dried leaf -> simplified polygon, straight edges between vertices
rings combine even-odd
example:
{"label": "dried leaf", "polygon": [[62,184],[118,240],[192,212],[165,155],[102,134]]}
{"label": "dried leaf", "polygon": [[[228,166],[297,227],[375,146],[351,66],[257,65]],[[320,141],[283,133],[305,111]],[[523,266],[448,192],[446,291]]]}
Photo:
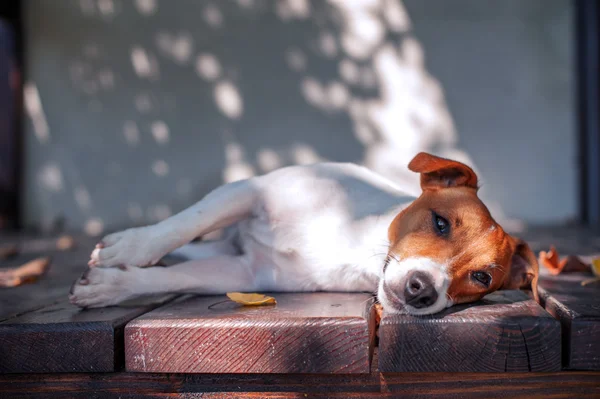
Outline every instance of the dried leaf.
{"label": "dried leaf", "polygon": [[540,251],[538,260],[540,264],[547,268],[551,274],[556,275],[560,274],[564,268],[567,262],[567,258],[561,261],[555,247],[551,245],[550,251]]}
{"label": "dried leaf", "polygon": [[596,278],[587,279],[581,282],[581,286],[596,285],[600,285],[600,277],[594,277]]}
{"label": "dried leaf", "polygon": [[27,283],[36,281],[41,276],[46,273],[49,268],[51,261],[50,257],[42,257],[33,260],[21,266],[14,268],[0,270],[0,287],[15,287]]}
{"label": "dried leaf", "polygon": [[233,292],[226,294],[229,299],[237,303],[247,306],[258,306],[265,305],[276,304],[275,298],[261,294],[255,293],[245,293]]}
{"label": "dried leaf", "polygon": [[544,251],[540,251],[538,262],[546,267],[551,274],[556,275],[563,273],[580,272],[590,272],[590,265],[587,258],[573,255],[569,255],[561,260],[555,247],[551,245],[550,251],[546,252]]}
{"label": "dried leaf", "polygon": [[600,277],[600,258],[595,258],[591,260],[591,269],[594,275]]}

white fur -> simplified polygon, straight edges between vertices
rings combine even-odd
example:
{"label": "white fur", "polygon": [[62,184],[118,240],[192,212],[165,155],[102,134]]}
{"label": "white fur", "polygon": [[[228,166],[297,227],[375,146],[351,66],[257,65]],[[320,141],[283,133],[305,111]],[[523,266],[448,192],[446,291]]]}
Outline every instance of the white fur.
{"label": "white fur", "polygon": [[[381,279],[378,291],[378,297],[383,307],[391,313],[400,313],[405,312],[417,315],[436,313],[450,306],[451,302],[448,297],[447,293],[450,282],[450,278],[447,272],[447,266],[422,257],[417,257],[413,258],[409,258],[399,261],[392,259],[386,269],[384,279]],[[404,301],[403,287],[406,281],[405,279],[410,271],[423,271],[428,273],[433,279],[434,285],[438,295],[437,301],[432,305],[426,308],[415,308],[409,305],[405,305],[405,309],[396,309],[390,302],[383,288],[383,282],[392,287],[396,286],[397,288],[394,292],[398,295],[400,300]]]}
{"label": "white fur", "polygon": [[[90,263],[93,268],[83,280],[75,284],[71,301],[81,306],[97,307],[115,304],[135,296],[157,293],[180,292],[204,294],[220,294],[230,291],[360,291],[375,292],[383,275],[383,266],[389,248],[388,229],[394,217],[416,198],[405,193],[415,190],[401,188],[365,168],[352,164],[323,163],[314,165],[288,167],[257,177],[219,187],[193,206],[155,225],[127,230],[106,236],[92,253]],[[155,267],[143,269],[132,267],[153,265],[165,255],[188,243],[195,238],[222,228],[229,228],[226,237],[218,242],[204,242],[180,249],[178,253],[195,259],[167,268]],[[387,267],[390,284],[409,269],[426,269],[435,274],[437,289],[447,290],[447,276],[441,266],[428,264],[426,259],[410,259]],[[440,299],[429,309],[406,309],[412,313],[434,313],[447,305],[445,291],[440,291]],[[385,304],[386,298],[380,292],[380,300]],[[128,267],[109,268],[121,265]]]}

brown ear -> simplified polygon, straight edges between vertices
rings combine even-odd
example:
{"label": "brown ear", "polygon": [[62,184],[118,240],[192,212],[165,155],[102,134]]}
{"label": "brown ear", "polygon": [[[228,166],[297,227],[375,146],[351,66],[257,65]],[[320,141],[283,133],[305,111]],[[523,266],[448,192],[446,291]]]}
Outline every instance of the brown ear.
{"label": "brown ear", "polygon": [[539,274],[539,268],[536,256],[530,248],[527,243],[519,239],[514,239],[516,247],[512,257],[510,268],[510,270],[505,279],[502,289],[531,289],[536,301],[539,301],[537,286]]}
{"label": "brown ear", "polygon": [[477,177],[474,171],[469,167],[462,163],[442,158],[423,152],[421,152],[414,157],[408,166],[410,170],[421,174],[421,187],[423,190],[441,188],[463,186],[477,189]]}

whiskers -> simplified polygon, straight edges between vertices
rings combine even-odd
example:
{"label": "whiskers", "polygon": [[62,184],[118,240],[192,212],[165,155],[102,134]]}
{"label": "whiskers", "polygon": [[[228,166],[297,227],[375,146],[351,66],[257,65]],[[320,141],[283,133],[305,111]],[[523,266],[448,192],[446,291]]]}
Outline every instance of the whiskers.
{"label": "whiskers", "polygon": [[452,304],[454,303],[453,299],[446,291],[445,295],[446,297],[448,302]]}

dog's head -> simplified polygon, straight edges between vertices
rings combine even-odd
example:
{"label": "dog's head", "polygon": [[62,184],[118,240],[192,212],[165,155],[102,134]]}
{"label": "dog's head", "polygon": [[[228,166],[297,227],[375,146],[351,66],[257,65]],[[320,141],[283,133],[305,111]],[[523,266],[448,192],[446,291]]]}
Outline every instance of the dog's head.
{"label": "dog's head", "polygon": [[509,235],[494,221],[486,207],[477,196],[477,177],[473,170],[462,163],[437,157],[426,153],[420,153],[409,163],[409,169],[421,174],[422,195],[396,216],[388,230],[390,245],[383,276],[377,294],[387,312],[407,312],[411,314],[433,314],[455,304],[475,301],[492,292],[501,289],[531,288],[537,300],[538,263],[535,256],[526,243]]}

